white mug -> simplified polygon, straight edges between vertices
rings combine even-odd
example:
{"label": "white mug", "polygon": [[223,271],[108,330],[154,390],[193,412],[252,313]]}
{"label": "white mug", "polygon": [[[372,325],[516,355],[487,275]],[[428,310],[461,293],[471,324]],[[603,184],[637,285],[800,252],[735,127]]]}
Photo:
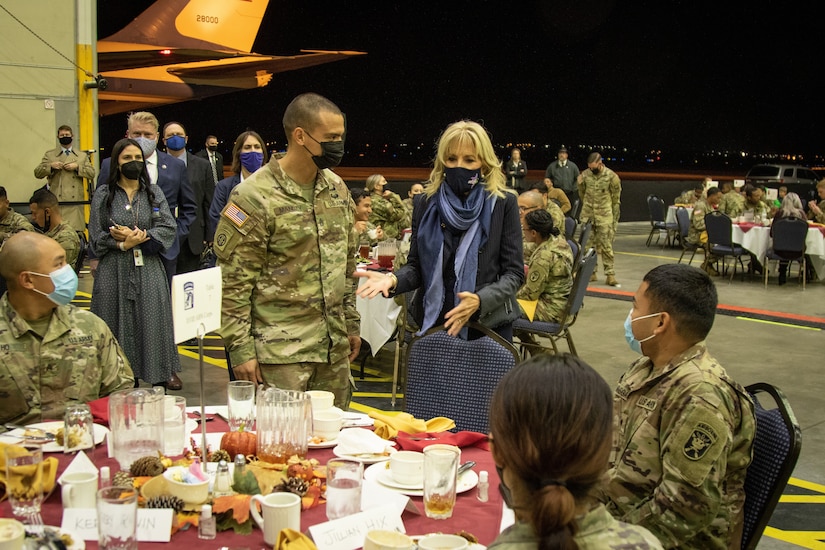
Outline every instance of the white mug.
{"label": "white mug", "polygon": [[[258,526],[263,531],[265,544],[273,546],[276,544],[280,530],[287,528],[300,532],[300,521],[301,499],[298,495],[288,492],[280,492],[267,495],[252,495],[250,506],[250,512]],[[261,513],[255,503],[256,501],[260,503]]]}
{"label": "white mug", "polygon": [[390,455],[390,472],[393,479],[400,484],[422,486],[423,488],[423,475],[424,453],[413,451],[399,451]]}
{"label": "white mug", "polygon": [[310,390],[305,393],[310,396],[311,401],[311,405],[313,412],[329,409],[334,405],[335,394],[329,391],[317,390]]}
{"label": "white mug", "polygon": [[328,409],[330,410],[313,411],[313,435],[328,441],[337,439],[343,424],[343,414],[335,409]]}
{"label": "white mug", "polygon": [[457,535],[439,533],[427,535],[419,539],[418,544],[419,548],[423,550],[464,550],[469,547],[467,539]]}
{"label": "white mug", "polygon": [[363,546],[363,550],[411,550],[415,546],[413,540],[408,536],[402,533],[396,531],[380,530],[374,530],[367,533]]}
{"label": "white mug", "polygon": [[89,508],[94,509],[96,505],[96,496],[98,488],[98,474],[90,472],[75,473],[65,474],[60,478],[62,503],[64,508]]}

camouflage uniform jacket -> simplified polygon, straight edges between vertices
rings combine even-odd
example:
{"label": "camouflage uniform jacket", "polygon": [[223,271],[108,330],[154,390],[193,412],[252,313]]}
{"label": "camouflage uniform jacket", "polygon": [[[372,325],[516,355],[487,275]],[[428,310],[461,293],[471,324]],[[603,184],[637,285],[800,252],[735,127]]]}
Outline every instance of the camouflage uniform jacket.
{"label": "camouflage uniform jacket", "polygon": [[126,356],[105,322],[94,314],[71,305],[57,307],[54,311],[43,339],[32,330],[30,324],[13,309],[6,294],[0,300],[0,398],[4,402],[0,412],[0,422],[30,423],[48,419],[63,419],[66,403],[85,403],[119,390],[134,388],[134,378]]}
{"label": "camouflage uniform jacket", "polygon": [[63,221],[54,228],[45,234],[58,242],[65,251],[66,255],[66,263],[74,267],[78,257],[80,248],[80,241],[75,229]]}
{"label": "camouflage uniform jacket", "polygon": [[740,548],[743,527],[744,483],[747,466],[751,463],[755,424],[753,403],[745,390],[728,376],[723,368],[708,353],[704,342],[700,342],[674,358],[662,368],[655,369],[648,357],[639,358],[621,377],[614,395],[614,446],[602,499],[613,516],[620,520],[648,528],[667,548],[679,546],[706,550]]}
{"label": "camouflage uniform jacket", "polygon": [[555,202],[548,200],[547,205],[545,209],[550,215],[554,223],[554,225],[564,236],[565,230],[565,216],[562,210]]}
{"label": "camouflage uniform jacket", "polygon": [[5,216],[0,219],[0,249],[5,241],[14,234],[20,231],[35,231],[35,230],[31,223],[22,215],[11,209],[9,209]]}
{"label": "camouflage uniform jacket", "polygon": [[528,263],[528,271],[524,285],[518,291],[516,298],[531,301],[538,300],[534,321],[558,322],[567,302],[572,285],[572,279],[573,257],[571,249],[565,239],[561,235],[557,237],[551,237],[537,246]]}
{"label": "camouflage uniform jacket", "polygon": [[582,199],[582,210],[580,216],[581,223],[592,221],[594,228],[611,224],[615,229],[620,217],[621,183],[617,174],[607,167],[603,167],[598,175],[594,175],[591,170],[587,169],[581,173],[581,180],[579,184],[579,194]]}
{"label": "camouflage uniform jacket", "polygon": [[[661,543],[645,528],[621,522],[613,518],[601,504],[584,515],[576,518],[578,530],[574,538],[579,550],[654,550],[663,548]],[[488,548],[490,550],[537,550],[539,541],[532,527],[528,523],[518,522],[502,532]]]}
{"label": "camouflage uniform jacket", "polygon": [[399,196],[394,193],[390,193],[388,200],[376,193],[372,193],[372,213],[369,217],[369,221],[382,228],[387,239],[395,239],[399,237],[407,216],[407,211]]}
{"label": "camouflage uniform jacket", "polygon": [[706,231],[705,220],[705,215],[715,210],[708,204],[705,199],[702,199],[696,203],[692,212],[690,225],[688,233],[687,241],[694,244],[700,242],[700,235]]}
{"label": "camouflage uniform jacket", "polygon": [[735,191],[731,191],[722,195],[722,197],[717,209],[732,218],[736,218],[742,215],[745,207],[745,199],[742,195]]}
{"label": "camouflage uniform jacket", "polygon": [[344,181],[330,170],[319,171],[316,177],[312,203],[305,199],[299,186],[282,171],[277,158],[273,159],[234,189],[218,223],[214,245],[223,277],[222,325],[221,332],[234,366],[255,358],[262,364],[288,364],[300,362],[333,363],[344,359],[351,353],[347,335],[358,335],[360,318],[356,309],[353,278],[359,239],[353,228],[354,205]]}
{"label": "camouflage uniform jacket", "polygon": [[813,210],[808,209],[808,219],[813,220],[818,223],[825,223],[825,199],[819,202],[818,206],[822,212],[819,214],[814,214]]}
{"label": "camouflage uniform jacket", "polygon": [[755,219],[758,215],[763,220],[767,220],[769,216],[769,208],[767,204],[761,200],[754,205],[749,203],[745,200],[743,213],[752,213]]}
{"label": "camouflage uniform jacket", "polygon": [[698,199],[696,198],[695,193],[692,189],[683,192],[680,196],[675,199],[674,204],[685,205],[694,205],[700,201],[704,200],[704,196]]}
{"label": "camouflage uniform jacket", "polygon": [[408,197],[402,200],[402,204],[403,204],[406,210],[405,218],[402,224],[402,229],[406,229],[411,227],[412,223],[413,205],[413,198]]}

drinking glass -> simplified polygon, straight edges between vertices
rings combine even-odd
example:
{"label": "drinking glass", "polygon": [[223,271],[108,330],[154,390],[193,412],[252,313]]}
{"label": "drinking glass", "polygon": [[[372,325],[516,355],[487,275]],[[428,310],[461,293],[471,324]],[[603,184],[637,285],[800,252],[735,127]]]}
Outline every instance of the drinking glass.
{"label": "drinking glass", "polygon": [[305,392],[261,386],[257,396],[257,457],[269,463],[284,464],[294,455],[305,459],[308,449],[308,441],[312,431],[311,397]]}
{"label": "drinking glass", "polygon": [[167,456],[177,456],[183,454],[184,449],[186,442],[185,423],[186,417],[186,399],[182,396],[167,396],[164,397],[164,447],[163,454]]}
{"label": "drinking glass", "polygon": [[72,453],[83,449],[92,448],[94,445],[94,427],[92,414],[89,405],[85,404],[79,404],[67,405],[64,418],[64,453]]}
{"label": "drinking glass", "polygon": [[138,546],[136,534],[137,518],[137,491],[121,487],[107,487],[99,490],[97,494],[98,542],[98,547],[103,550],[137,550]]}
{"label": "drinking glass", "polygon": [[35,523],[35,517],[39,517],[43,495],[44,482],[43,475],[43,462],[42,449],[36,445],[10,446],[5,449],[6,473],[6,487],[13,514],[24,519],[24,523]]}
{"label": "drinking glass", "polygon": [[255,429],[255,384],[250,381],[229,381],[227,389],[228,422],[231,431],[251,431]]}
{"label": "drinking glass", "polygon": [[423,487],[425,512],[427,517],[435,519],[446,519],[451,517],[456,499],[456,489],[457,471],[460,459],[460,449],[456,446],[436,444],[424,448],[424,482]]}
{"label": "drinking glass", "polygon": [[333,459],[327,462],[326,514],[329,520],[333,520],[360,512],[361,508],[361,491],[363,472],[363,464],[357,461],[344,459]]}

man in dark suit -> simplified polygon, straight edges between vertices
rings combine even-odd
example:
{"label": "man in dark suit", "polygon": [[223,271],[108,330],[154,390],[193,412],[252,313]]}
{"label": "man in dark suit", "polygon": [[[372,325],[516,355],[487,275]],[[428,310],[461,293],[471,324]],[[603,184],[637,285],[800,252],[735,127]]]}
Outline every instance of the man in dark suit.
{"label": "man in dark suit", "polygon": [[197,153],[195,155],[210,162],[210,171],[213,177],[214,181],[213,185],[217,185],[218,182],[223,179],[223,157],[218,151],[218,139],[213,134],[206,137],[205,148]]}
{"label": "man in dark suit", "polygon": [[213,198],[215,186],[212,172],[208,160],[197,157],[186,150],[188,137],[184,128],[179,122],[169,122],[163,126],[163,138],[168,154],[186,163],[188,179],[194,191],[196,206],[196,221],[190,226],[188,236],[181,244],[180,253],[177,260],[177,273],[184,273],[197,270],[200,265],[200,257],[206,245],[206,240],[209,208]]}

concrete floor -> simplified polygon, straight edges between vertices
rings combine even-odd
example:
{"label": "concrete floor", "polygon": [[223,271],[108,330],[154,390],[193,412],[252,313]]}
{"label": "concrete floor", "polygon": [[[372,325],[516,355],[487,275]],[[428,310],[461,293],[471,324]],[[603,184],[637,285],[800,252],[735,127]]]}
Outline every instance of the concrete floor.
{"label": "concrete floor", "polygon": [[[822,548],[823,543],[815,538],[825,533],[825,475],[821,458],[825,453],[825,409],[822,405],[822,328],[825,324],[825,283],[809,283],[805,291],[792,278],[786,286],[778,287],[774,273],[767,290],[759,279],[743,281],[738,277],[730,284],[727,279],[716,278],[720,304],[809,317],[815,319],[789,319],[783,323],[769,322],[738,316],[718,314],[708,341],[709,349],[733,377],[744,385],[766,381],[783,389],[791,404],[802,429],[803,442],[801,455],[793,477],[813,484],[804,489],[789,486],[787,493],[815,495],[800,504],[781,503],[770,524],[781,531],[769,531],[759,545],[759,549]],[[676,262],[680,250],[657,246],[645,247],[649,223],[620,223],[615,243],[616,259],[616,276],[621,285],[617,293],[589,295],[572,332],[580,356],[600,372],[613,386],[622,372],[637,356],[626,345],[623,335],[623,322],[630,307],[625,294],[633,295],[647,270],[663,263]],[[372,407],[388,410],[393,343],[368,362],[367,381],[360,383],[352,407],[361,410]],[[225,404],[225,386],[227,375],[223,361],[223,349],[217,336],[205,339],[207,354],[203,379],[206,404]],[[186,396],[189,405],[199,404],[199,369],[196,348],[181,347],[183,390],[175,393]],[[611,291],[600,271],[599,282],[590,285],[592,291]],[[91,277],[83,275],[80,290],[91,294]],[[80,298],[78,305],[89,304]]]}

